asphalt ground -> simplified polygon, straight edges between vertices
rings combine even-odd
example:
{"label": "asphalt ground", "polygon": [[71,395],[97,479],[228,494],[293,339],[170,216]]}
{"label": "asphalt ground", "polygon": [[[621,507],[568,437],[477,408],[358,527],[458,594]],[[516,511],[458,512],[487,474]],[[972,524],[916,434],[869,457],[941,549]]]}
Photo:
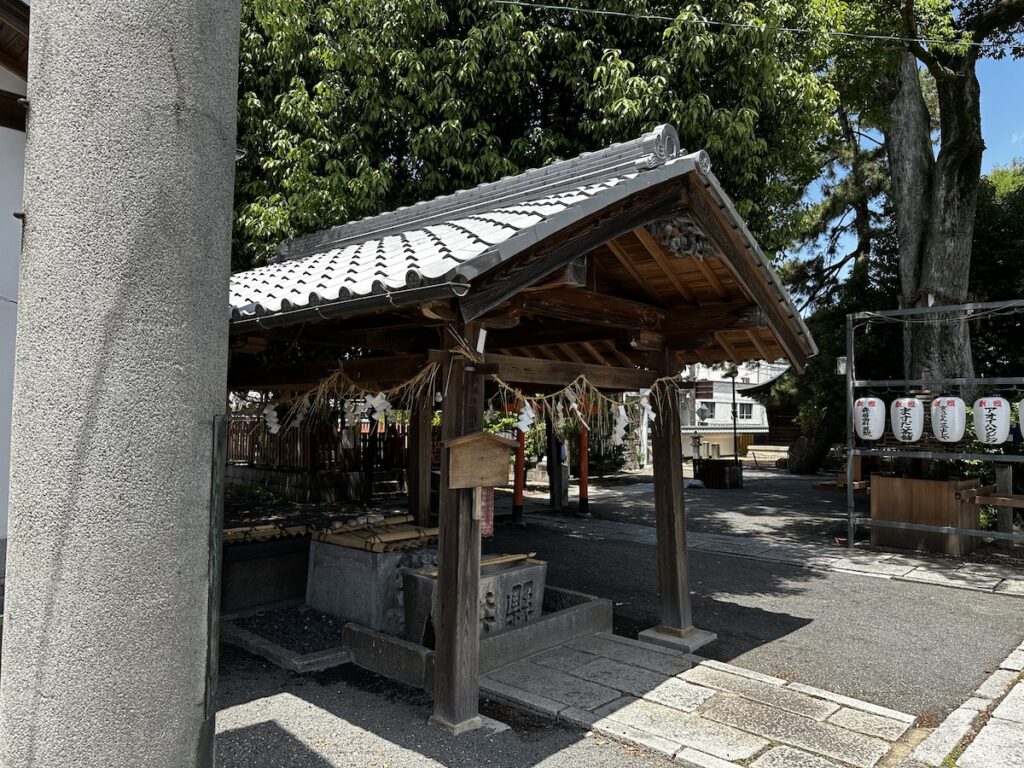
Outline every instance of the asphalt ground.
{"label": "asphalt ground", "polygon": [[[699,651],[704,656],[922,716],[926,724],[937,721],[959,706],[1024,637],[1024,601],[1018,598],[820,570],[709,553],[691,552],[690,567],[694,625],[718,633],[719,639]],[[660,611],[654,546],[608,539],[593,540],[540,529],[501,527],[484,543],[485,552],[535,552],[548,563],[547,583],[611,599],[614,604],[616,633],[629,636],[658,623]]]}
{"label": "asphalt ground", "polygon": [[222,644],[217,716],[216,763],[219,768],[422,768],[476,768],[483,765],[501,768],[586,766],[590,768],[655,768],[666,765],[666,759],[601,737],[587,736],[577,729],[567,728],[484,701],[481,712],[512,727],[501,733],[478,731],[455,737],[427,722],[431,712],[430,696],[348,665],[333,672],[307,676],[288,673],[240,650]]}

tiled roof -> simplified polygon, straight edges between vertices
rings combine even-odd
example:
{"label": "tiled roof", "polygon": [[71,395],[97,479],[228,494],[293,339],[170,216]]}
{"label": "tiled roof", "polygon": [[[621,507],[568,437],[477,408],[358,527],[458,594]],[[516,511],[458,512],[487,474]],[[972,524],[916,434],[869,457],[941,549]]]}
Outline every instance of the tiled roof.
{"label": "tiled roof", "polygon": [[612,202],[658,181],[692,170],[698,162],[707,163],[705,152],[679,158],[678,139],[672,126],[662,126],[636,140],[451,195],[295,239],[281,246],[277,262],[231,276],[230,299],[232,319],[236,322],[377,295],[385,295],[429,285],[465,283],[552,232]]}

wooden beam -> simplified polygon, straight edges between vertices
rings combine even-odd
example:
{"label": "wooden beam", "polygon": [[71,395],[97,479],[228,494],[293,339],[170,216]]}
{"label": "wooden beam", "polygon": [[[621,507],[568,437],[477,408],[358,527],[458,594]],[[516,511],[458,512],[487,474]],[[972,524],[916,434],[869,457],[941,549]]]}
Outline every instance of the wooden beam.
{"label": "wooden beam", "polygon": [[758,337],[757,332],[751,330],[747,330],[746,335],[763,360],[770,362],[773,360],[767,348]]}
{"label": "wooden beam", "polygon": [[[567,344],[563,344],[558,346],[560,352],[571,360],[571,361],[580,363],[584,362],[583,358],[579,355]],[[586,347],[585,343],[583,346]]]}
{"label": "wooden beam", "polygon": [[[683,283],[679,276],[674,264],[667,254],[667,250],[662,243],[652,236],[645,228],[641,226],[633,230],[634,235],[645,249],[654,259],[676,289],[683,297],[686,302],[694,302],[694,295]],[[674,253],[672,257],[679,258]]]}
{"label": "wooden beam", "polygon": [[[438,568],[436,602],[436,631],[434,675],[434,707],[431,721],[455,733],[479,726],[479,586],[481,551],[479,519],[473,519],[474,489],[452,490],[448,489],[451,472],[448,449],[442,449],[440,497]],[[466,357],[448,352],[448,362],[444,367],[447,378],[442,416],[442,437],[445,442],[481,429],[483,416],[483,379],[466,366]],[[475,340],[475,329],[466,329],[465,336],[472,344]]]}
{"label": "wooden beam", "polygon": [[[489,332],[487,339],[487,349],[511,349],[522,346],[526,342],[537,344],[593,342],[612,340],[625,339],[627,333],[601,326],[588,326],[577,323],[543,321],[524,323],[515,329],[506,329]],[[486,323],[486,319],[480,322]]]}
{"label": "wooden beam", "polygon": [[646,199],[629,198],[593,215],[576,221],[564,230],[556,232],[526,253],[518,255],[489,273],[475,284],[468,294],[459,300],[460,311],[465,320],[478,318],[528,286],[535,284],[572,260],[648,221],[673,215],[681,206],[677,180],[650,191]]}
{"label": "wooden beam", "polygon": [[627,330],[649,330],[658,328],[665,320],[666,312],[658,307],[607,294],[578,289],[555,289],[550,291],[534,294],[526,298],[523,311],[528,314],[554,318],[567,321]]}
{"label": "wooden beam", "polygon": [[620,364],[629,368],[636,368],[636,363],[631,358],[617,347],[614,342],[609,341],[604,343],[605,346],[612,355],[617,359]]}
{"label": "wooden beam", "polygon": [[609,240],[606,245],[622,266],[638,284],[641,290],[656,302],[661,302],[662,298],[651,289],[646,280],[641,274],[628,253],[624,250],[620,244],[613,240]]}
{"label": "wooden beam", "polygon": [[0,127],[8,128],[22,132],[26,130],[26,109],[18,102],[22,97],[16,94],[0,90]]}
{"label": "wooden beam", "polygon": [[[327,361],[284,366],[262,366],[247,362],[232,362],[228,376],[228,390],[265,390],[269,389],[302,390],[315,386],[339,367],[338,361]],[[342,367],[348,377],[367,389],[382,388],[411,379],[425,364],[428,358],[425,354],[368,358],[341,361]]]}
{"label": "wooden beam", "polygon": [[658,377],[658,373],[603,365],[594,365],[582,363],[548,361],[525,357],[493,354],[489,353],[485,357],[486,366],[497,368],[497,375],[504,381],[511,384],[562,385],[570,383],[573,379],[582,374],[597,388],[612,390],[634,390],[649,387]]}
{"label": "wooden beam", "polygon": [[[679,396],[676,388],[661,384],[652,437],[655,513],[656,517],[656,550],[661,609],[661,626],[680,632],[692,628],[692,611],[689,586],[687,537],[684,499]],[[663,368],[666,374],[675,367],[675,362],[666,354]]]}

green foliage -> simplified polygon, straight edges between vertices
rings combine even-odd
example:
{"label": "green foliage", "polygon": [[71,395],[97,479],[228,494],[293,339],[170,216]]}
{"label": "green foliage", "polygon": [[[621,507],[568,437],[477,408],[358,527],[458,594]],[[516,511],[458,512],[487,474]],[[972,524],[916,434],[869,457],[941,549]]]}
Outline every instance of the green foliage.
{"label": "green foliage", "polygon": [[[676,22],[585,15],[498,5],[478,0],[244,0],[242,22],[238,144],[246,152],[237,169],[234,253],[235,269],[262,263],[282,239],[467,187],[637,135],[663,121],[676,125],[685,147],[708,149],[719,176],[769,253],[787,243],[802,191],[819,171],[814,145],[832,123],[836,97],[831,85],[818,76],[829,53],[824,36],[767,30],[775,25],[826,29],[836,22],[832,0],[713,1],[698,6],[648,0],[612,0],[603,9],[676,17]],[[706,18],[759,26],[755,29],[706,25]]]}

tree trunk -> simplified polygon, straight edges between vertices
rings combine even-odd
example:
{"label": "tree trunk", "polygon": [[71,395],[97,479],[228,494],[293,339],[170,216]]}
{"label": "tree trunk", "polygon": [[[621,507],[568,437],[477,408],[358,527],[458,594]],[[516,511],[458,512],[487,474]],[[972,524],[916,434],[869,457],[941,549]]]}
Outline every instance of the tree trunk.
{"label": "tree trunk", "polygon": [[[977,193],[984,144],[981,138],[979,90],[973,56],[934,59],[930,66],[938,92],[941,145],[937,158],[932,153],[930,116],[922,95],[916,56],[908,52],[902,55],[893,78],[887,141],[899,243],[902,306],[909,307],[964,303],[968,296],[968,281]],[[968,324],[937,316],[931,321],[908,323],[905,327],[904,369],[908,378],[974,376]]]}

